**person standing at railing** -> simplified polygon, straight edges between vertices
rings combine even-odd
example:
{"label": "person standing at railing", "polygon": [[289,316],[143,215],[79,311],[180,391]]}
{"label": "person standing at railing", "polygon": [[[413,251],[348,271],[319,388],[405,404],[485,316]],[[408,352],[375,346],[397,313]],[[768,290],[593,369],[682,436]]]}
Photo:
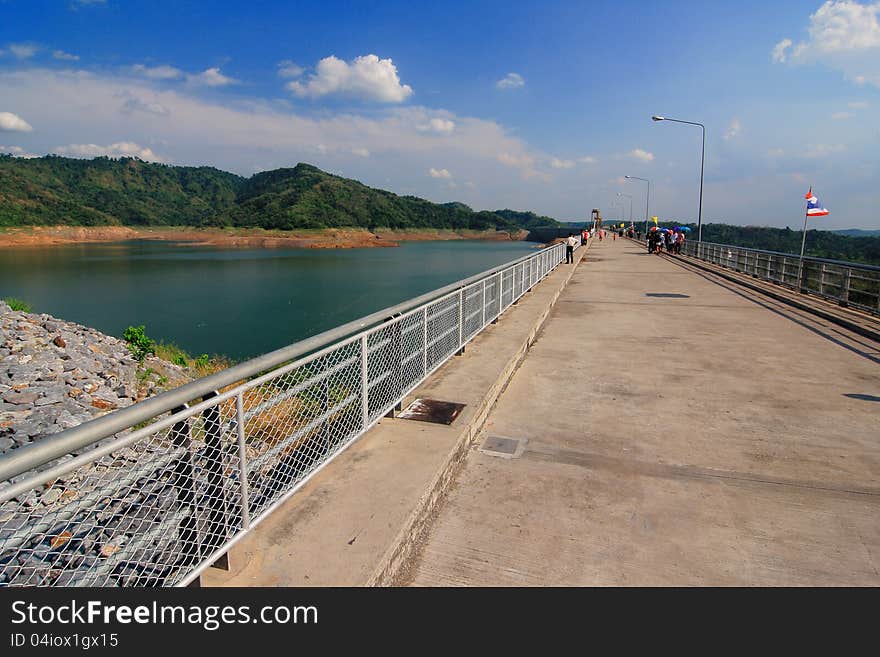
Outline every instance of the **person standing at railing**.
{"label": "person standing at railing", "polygon": [[574,233],[570,233],[566,241],[566,264],[573,264],[573,256],[574,250],[578,243],[578,240],[575,238]]}

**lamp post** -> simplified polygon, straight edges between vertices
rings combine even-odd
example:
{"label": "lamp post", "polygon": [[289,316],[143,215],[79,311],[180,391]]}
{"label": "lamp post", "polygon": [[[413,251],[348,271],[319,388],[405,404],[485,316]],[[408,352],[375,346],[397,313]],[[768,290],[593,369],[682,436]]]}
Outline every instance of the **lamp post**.
{"label": "lamp post", "polygon": [[649,210],[650,188],[651,184],[650,180],[638,177],[626,175],[625,177],[626,179],[643,181],[647,183],[646,205],[645,216],[645,234],[647,237],[648,227]]}
{"label": "lamp post", "polygon": [[630,204],[629,220],[632,225],[632,201],[633,197],[630,195],[623,193],[618,192],[617,196],[623,196],[629,198]]}
{"label": "lamp post", "polygon": [[705,126],[701,123],[675,119],[662,116],[655,115],[651,117],[653,121],[669,121],[686,124],[699,126],[702,130],[702,143],[701,166],[700,189],[698,217],[698,231],[697,242],[701,243],[701,219],[702,207],[703,185],[704,158],[705,154]]}

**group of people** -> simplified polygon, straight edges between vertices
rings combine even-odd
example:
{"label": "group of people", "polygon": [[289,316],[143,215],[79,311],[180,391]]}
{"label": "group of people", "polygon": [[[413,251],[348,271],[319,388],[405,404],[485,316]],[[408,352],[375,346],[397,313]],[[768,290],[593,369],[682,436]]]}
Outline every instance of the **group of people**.
{"label": "group of people", "polygon": [[665,250],[668,254],[680,254],[685,240],[685,236],[684,231],[651,229],[648,233],[647,240],[648,252],[660,254]]}

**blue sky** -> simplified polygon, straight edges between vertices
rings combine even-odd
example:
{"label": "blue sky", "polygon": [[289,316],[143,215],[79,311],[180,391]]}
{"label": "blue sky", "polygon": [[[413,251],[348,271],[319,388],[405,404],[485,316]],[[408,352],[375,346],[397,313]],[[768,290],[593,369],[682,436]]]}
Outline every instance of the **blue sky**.
{"label": "blue sky", "polygon": [[651,215],[683,221],[696,219],[699,181],[699,128],[649,120],[653,113],[705,123],[707,128],[703,221],[800,227],[807,188],[812,185],[832,215],[815,223],[832,228],[880,228],[877,198],[880,175],[880,2],[588,2],[207,2],[111,0],[0,0],[0,150],[23,156],[53,152],[74,156],[131,155],[174,164],[209,165],[245,174],[304,161],[375,186],[440,201],[460,200],[474,207],[528,209],[562,219],[581,219],[598,206],[608,218],[618,217],[619,193],[632,195],[634,217],[644,218],[644,184],[623,179],[628,175],[652,179]]}

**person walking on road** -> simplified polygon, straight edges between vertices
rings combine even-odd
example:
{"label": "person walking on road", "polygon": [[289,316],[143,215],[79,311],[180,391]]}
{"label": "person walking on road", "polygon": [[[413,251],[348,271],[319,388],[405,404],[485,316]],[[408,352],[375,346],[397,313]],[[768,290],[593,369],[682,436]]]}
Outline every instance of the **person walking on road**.
{"label": "person walking on road", "polygon": [[573,256],[574,250],[577,245],[577,240],[574,235],[574,233],[570,233],[566,241],[566,264],[573,264]]}

